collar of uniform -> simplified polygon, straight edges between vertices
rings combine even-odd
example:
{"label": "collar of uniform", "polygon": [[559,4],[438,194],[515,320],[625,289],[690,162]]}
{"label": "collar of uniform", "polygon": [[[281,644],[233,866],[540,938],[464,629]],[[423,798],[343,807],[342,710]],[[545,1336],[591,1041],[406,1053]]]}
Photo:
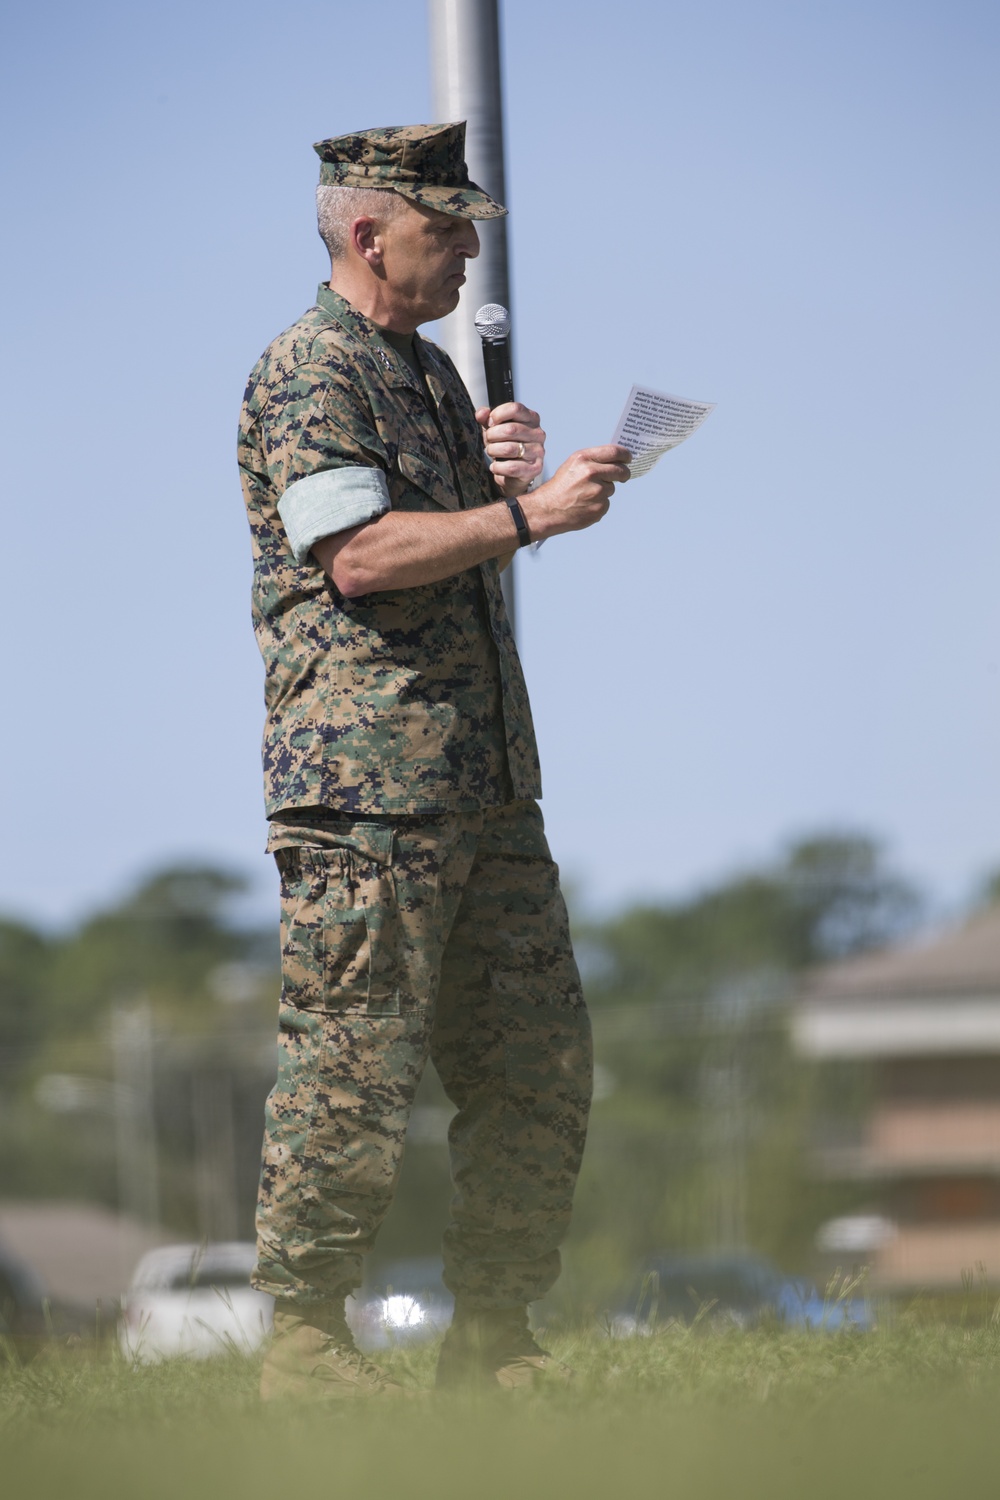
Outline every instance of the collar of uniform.
{"label": "collar of uniform", "polygon": [[320,283],[317,293],[317,305],[348,332],[374,347],[386,384],[392,387],[410,387],[422,395],[415,375],[406,362],[382,337],[379,327],[325,283]]}
{"label": "collar of uniform", "polygon": [[417,348],[427,386],[436,405],[440,408],[448,402],[450,397],[448,372],[438,347],[430,341],[423,340],[418,332],[415,336],[415,347]]}

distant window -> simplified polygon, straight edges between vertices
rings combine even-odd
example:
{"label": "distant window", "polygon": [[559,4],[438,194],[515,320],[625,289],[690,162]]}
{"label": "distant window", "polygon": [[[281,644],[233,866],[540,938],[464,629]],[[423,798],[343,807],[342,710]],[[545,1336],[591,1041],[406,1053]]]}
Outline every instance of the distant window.
{"label": "distant window", "polygon": [[940,1179],[920,1185],[917,1195],[918,1211],[922,1218],[944,1221],[990,1219],[996,1217],[999,1205],[996,1184],[992,1179],[970,1178]]}
{"label": "distant window", "polygon": [[170,1290],[189,1290],[215,1287],[220,1289],[233,1288],[247,1288],[249,1284],[249,1270],[231,1267],[222,1267],[200,1266],[195,1269],[179,1272],[172,1277],[169,1283]]}

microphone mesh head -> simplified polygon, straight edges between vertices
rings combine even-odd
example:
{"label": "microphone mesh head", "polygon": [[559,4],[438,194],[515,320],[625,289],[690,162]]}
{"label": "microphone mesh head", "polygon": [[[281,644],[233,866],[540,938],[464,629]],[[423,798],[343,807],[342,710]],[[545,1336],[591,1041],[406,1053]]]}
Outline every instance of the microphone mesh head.
{"label": "microphone mesh head", "polygon": [[490,303],[481,307],[474,316],[475,327],[481,338],[488,340],[501,340],[507,338],[510,332],[511,320],[509,311],[500,304]]}

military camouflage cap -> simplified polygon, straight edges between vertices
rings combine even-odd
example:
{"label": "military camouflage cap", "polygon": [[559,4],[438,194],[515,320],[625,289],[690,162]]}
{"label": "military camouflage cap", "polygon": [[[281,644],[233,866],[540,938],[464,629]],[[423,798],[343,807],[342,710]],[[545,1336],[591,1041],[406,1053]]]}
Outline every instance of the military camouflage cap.
{"label": "military camouflage cap", "polygon": [[505,215],[507,210],[470,179],[464,156],[466,122],[448,124],[376,128],[315,143],[314,148],[321,160],[320,184],[392,190],[416,202],[441,212],[480,221]]}

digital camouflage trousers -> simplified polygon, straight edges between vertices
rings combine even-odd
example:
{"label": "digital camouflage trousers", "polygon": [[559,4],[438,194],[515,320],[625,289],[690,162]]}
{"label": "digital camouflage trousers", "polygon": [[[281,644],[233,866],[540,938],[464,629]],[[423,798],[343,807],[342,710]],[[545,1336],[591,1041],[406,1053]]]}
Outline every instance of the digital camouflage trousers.
{"label": "digital camouflage trousers", "polygon": [[454,1193],[443,1246],[445,1283],[453,1293],[488,1309],[522,1304],[542,1296],[555,1281],[584,1144],[592,1081],[590,1027],[571,947],[565,906],[536,803],[521,801],[476,813],[384,819],[312,809],[283,814],[272,822],[269,842],[281,874],[283,987],[280,1005],[278,1078],[268,1100],[258,1214],[257,1288],[302,1303],[332,1300],[362,1280],[362,1264],[394,1196],[414,1094],[430,1057],[456,1110],[448,1132]]}

